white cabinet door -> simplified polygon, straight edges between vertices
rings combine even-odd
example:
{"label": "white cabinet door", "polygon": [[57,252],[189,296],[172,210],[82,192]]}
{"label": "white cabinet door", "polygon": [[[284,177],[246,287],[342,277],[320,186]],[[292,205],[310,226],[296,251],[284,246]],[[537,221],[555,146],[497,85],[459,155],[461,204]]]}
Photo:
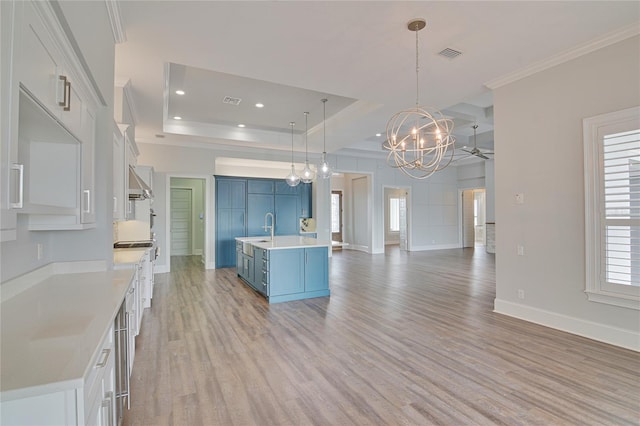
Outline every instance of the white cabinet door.
{"label": "white cabinet door", "polygon": [[9,401],[3,401],[0,405],[0,424],[5,425],[77,425],[76,389],[74,389]]}
{"label": "white cabinet door", "polygon": [[84,224],[96,222],[95,201],[95,118],[94,112],[83,106],[82,117],[82,128],[81,133],[83,137],[81,142],[82,156],[82,173],[81,184],[82,188],[81,215],[81,222]]}
{"label": "white cabinet door", "polygon": [[0,163],[1,167],[0,182],[0,241],[16,240],[17,211],[22,208],[22,194],[24,174],[24,166],[18,162],[18,83],[16,79],[16,71],[18,58],[12,56],[15,52],[20,50],[20,32],[15,30],[20,24],[20,18],[23,6],[21,2],[7,1],[0,1]]}

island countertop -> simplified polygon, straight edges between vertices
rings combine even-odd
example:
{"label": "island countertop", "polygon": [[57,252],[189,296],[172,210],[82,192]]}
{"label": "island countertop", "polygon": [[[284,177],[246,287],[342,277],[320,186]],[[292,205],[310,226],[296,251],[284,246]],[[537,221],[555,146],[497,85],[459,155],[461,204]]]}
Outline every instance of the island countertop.
{"label": "island countertop", "polygon": [[249,242],[254,246],[265,250],[284,249],[306,248],[313,247],[330,247],[331,243],[327,241],[321,241],[315,238],[307,237],[296,235],[289,236],[275,236],[272,241],[270,237],[237,237],[236,240],[242,242]]}

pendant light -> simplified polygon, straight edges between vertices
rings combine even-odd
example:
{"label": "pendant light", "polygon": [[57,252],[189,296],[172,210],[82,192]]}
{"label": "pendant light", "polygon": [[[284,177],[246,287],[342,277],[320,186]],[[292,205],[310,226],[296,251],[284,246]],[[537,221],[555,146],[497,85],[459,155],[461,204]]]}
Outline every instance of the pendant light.
{"label": "pendant light", "polygon": [[304,111],[306,128],[305,131],[305,166],[302,172],[301,177],[301,181],[304,183],[311,183],[315,177],[315,172],[310,168],[308,160],[308,117],[309,113]]}
{"label": "pendant light", "polygon": [[291,171],[289,175],[285,179],[288,185],[292,187],[297,186],[300,182],[300,177],[296,174],[294,165],[293,152],[294,135],[293,128],[296,122],[290,122],[291,130]]}
{"label": "pendant light", "polygon": [[326,156],[326,105],[327,99],[322,99],[323,105],[323,146],[322,161],[319,168],[318,172],[318,176],[323,179],[327,179],[332,175],[332,171],[327,161]]}
{"label": "pendant light", "polygon": [[384,149],[389,151],[387,158],[388,165],[394,168],[399,168],[403,173],[412,178],[423,179],[446,167],[451,163],[454,153],[453,120],[444,117],[441,112],[429,110],[419,105],[419,89],[418,85],[419,65],[418,32],[426,26],[426,21],[422,19],[414,19],[407,24],[407,29],[416,33],[416,106],[399,112],[389,119],[386,130],[387,138],[383,145]]}

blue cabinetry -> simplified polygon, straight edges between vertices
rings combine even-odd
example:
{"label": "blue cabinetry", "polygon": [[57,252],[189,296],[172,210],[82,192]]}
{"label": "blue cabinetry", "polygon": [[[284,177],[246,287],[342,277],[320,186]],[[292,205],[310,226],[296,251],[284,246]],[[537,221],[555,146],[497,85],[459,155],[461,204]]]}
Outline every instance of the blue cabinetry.
{"label": "blue cabinetry", "polygon": [[[265,296],[270,303],[274,303],[318,297],[325,297],[330,295],[328,280],[328,247],[318,247],[282,249],[270,250],[254,247],[253,252],[252,264],[238,265],[238,274],[253,288]],[[250,275],[246,271],[247,265],[253,269]],[[239,262],[246,262],[246,258],[239,256]]]}
{"label": "blue cabinetry", "polygon": [[263,230],[265,214],[271,211],[275,216],[275,235],[297,235],[299,231],[299,219],[311,217],[312,206],[311,195],[311,184],[301,184],[295,187],[291,187],[282,179],[241,178],[237,177],[216,176],[216,268],[233,267],[237,262],[234,238],[249,236],[268,236],[271,232]]}
{"label": "blue cabinetry", "polygon": [[216,268],[231,267],[237,263],[235,237],[246,236],[246,180],[238,179],[216,179]]}
{"label": "blue cabinetry", "polygon": [[270,230],[264,230],[264,224],[266,213],[274,213],[274,195],[272,194],[249,193],[247,196],[247,209],[248,215],[247,236],[270,236]]}

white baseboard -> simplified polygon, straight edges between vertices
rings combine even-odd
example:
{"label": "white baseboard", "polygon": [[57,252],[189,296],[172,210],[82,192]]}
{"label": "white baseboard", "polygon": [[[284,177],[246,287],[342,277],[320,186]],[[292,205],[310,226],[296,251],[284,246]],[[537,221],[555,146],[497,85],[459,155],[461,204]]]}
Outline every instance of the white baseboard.
{"label": "white baseboard", "polygon": [[369,253],[369,248],[366,246],[361,245],[347,244],[349,245],[345,245],[341,248],[344,250],[353,250],[360,251],[364,252]]}
{"label": "white baseboard", "polygon": [[154,268],[154,275],[158,273],[166,273],[170,272],[170,266],[168,265],[155,265]]}
{"label": "white baseboard", "polygon": [[459,244],[455,243],[456,244],[442,244],[438,245],[418,246],[411,246],[409,251],[419,251],[438,250],[451,249],[460,248]]}
{"label": "white baseboard", "polygon": [[520,304],[498,299],[494,299],[494,312],[517,318],[577,335],[621,347],[640,352],[640,333],[625,329],[610,326],[553,312]]}

